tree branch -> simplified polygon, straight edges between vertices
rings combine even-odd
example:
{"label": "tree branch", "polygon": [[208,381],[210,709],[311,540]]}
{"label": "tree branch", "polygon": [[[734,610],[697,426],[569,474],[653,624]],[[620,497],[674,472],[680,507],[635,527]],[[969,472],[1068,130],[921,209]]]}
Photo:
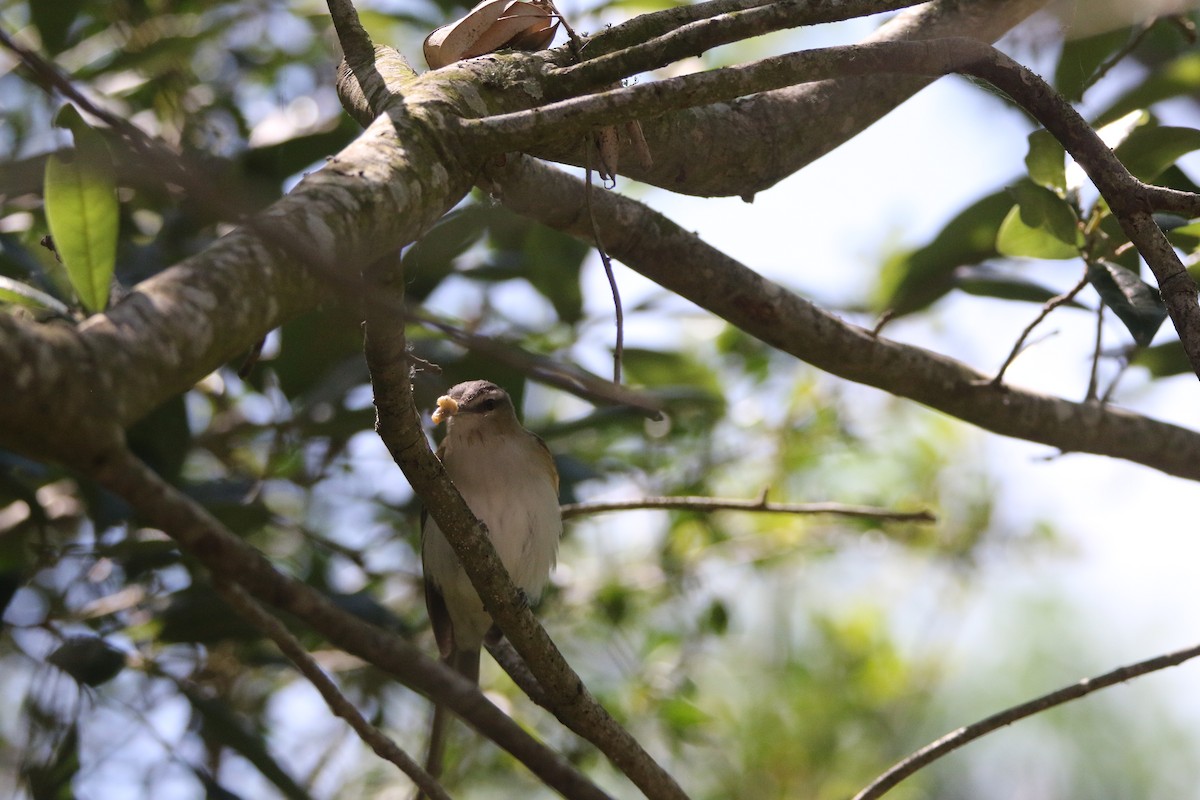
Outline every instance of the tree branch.
{"label": "tree branch", "polygon": [[940,75],[958,72],[986,80],[1009,95],[1061,142],[1065,149],[1087,173],[1154,274],[1170,316],[1195,373],[1200,377],[1200,311],[1196,286],[1150,213],[1159,194],[1149,195],[1146,184],[1134,178],[1077,111],[1038,76],[985,43],[964,37],[923,42],[887,42],[813,50],[766,59],[746,65],[678,77],[554,103],[535,109],[462,122],[462,129],[477,141],[508,150],[552,130],[557,136],[569,130],[580,134],[599,126],[664,113],[668,110],[708,104],[797,83],[838,76],[894,73]]}
{"label": "tree branch", "polygon": [[[987,376],[946,356],[872,335],[870,331],[845,322],[761,276],[639,202],[610,192],[595,198],[594,211],[610,253],[631,268],[770,345],[837,376],[913,400],[993,432],[1055,447],[1065,452],[1085,452],[1122,458],[1185,478],[1200,480],[1200,433],[1116,408],[1068,401],[1020,389],[988,386]],[[502,201],[513,210],[589,242],[590,226],[583,207],[583,184],[579,179],[529,158],[515,159],[493,177],[502,192]]]}
{"label": "tree branch", "polygon": [[564,519],[615,511],[654,509],[711,512],[729,510],[751,512],[815,515],[822,514],[887,521],[936,523],[936,516],[928,510],[905,512],[867,506],[859,506],[836,503],[811,503],[801,504],[768,502],[764,495],[761,499],[749,500],[692,496],[648,497],[625,501],[586,502],[562,505],[561,510]]}
{"label": "tree branch", "polygon": [[852,800],[876,800],[907,777],[933,762],[976,739],[1017,721],[1117,684],[1157,671],[1179,665],[1200,655],[1200,646],[1195,646],[1122,667],[1096,677],[1087,679],[997,713],[979,721],[953,731],[910,755],[879,776],[855,796]]}
{"label": "tree branch", "polygon": [[473,684],[395,634],[369,624],[333,605],[325,596],[302,583],[277,571],[261,553],[228,531],[198,503],[164,481],[120,444],[89,464],[87,472],[102,486],[128,501],[139,518],[165,532],[218,579],[238,584],[256,599],[300,618],[334,645],[377,666],[419,692],[437,698],[490,739],[513,755],[549,786],[568,796],[605,800],[609,798],[560,756],[539,742],[486,699]]}
{"label": "tree branch", "polygon": [[660,68],[686,58],[698,56],[715,47],[790,28],[828,23],[897,10],[918,4],[919,0],[823,0],[801,3],[796,0],[782,0],[754,8],[732,11],[686,23],[621,50],[590,58],[593,48],[586,48],[583,62],[550,70],[547,95],[551,100],[569,97],[600,87],[606,87],[636,74]]}
{"label": "tree branch", "polygon": [[217,576],[214,586],[217,592],[239,614],[273,641],[304,677],[317,689],[333,714],[346,721],[364,743],[382,758],[394,764],[418,786],[422,792],[435,800],[451,800],[443,787],[388,736],[368,722],[285,626],[275,617],[264,610],[244,589]]}
{"label": "tree branch", "polygon": [[[677,192],[701,196],[739,196],[748,199],[850,139],[932,81],[924,76],[871,75],[811,83],[760,94],[728,105],[708,106],[675,112],[643,126],[655,162],[650,170],[633,163],[622,165],[621,174]],[[967,36],[991,42],[1045,4],[1046,0],[935,0],[897,15],[864,40],[870,42],[924,40],[949,36]],[[585,154],[577,136],[533,151],[540,157],[582,166]],[[640,25],[640,18],[629,22],[644,38],[665,32],[657,26]],[[622,35],[621,46],[630,46],[643,38]],[[596,52],[601,41],[609,41],[597,35],[587,49]],[[758,7],[762,2],[733,3],[732,8]],[[696,153],[722,153],[721,159],[699,158]],[[839,122],[836,126],[825,123],[832,118]],[[682,14],[681,22],[693,18]]]}
{"label": "tree branch", "polygon": [[514,343],[498,337],[476,334],[438,319],[421,308],[408,305],[406,312],[410,318],[445,335],[448,339],[465,348],[501,362],[516,369],[543,384],[553,386],[587,400],[593,404],[626,406],[655,419],[659,419],[667,401],[650,393],[614,383],[576,366],[560,362],[548,357],[526,351]]}
{"label": "tree branch", "polygon": [[594,698],[545,632],[503,566],[485,528],[471,512],[429,446],[412,399],[403,322],[384,308],[403,308],[403,273],[399,258],[381,259],[364,274],[367,286],[365,350],[377,409],[377,431],[412,487],[449,542],[493,620],[523,658],[550,702],[549,708],[563,724],[592,743],[650,799],[687,800],[680,786]]}

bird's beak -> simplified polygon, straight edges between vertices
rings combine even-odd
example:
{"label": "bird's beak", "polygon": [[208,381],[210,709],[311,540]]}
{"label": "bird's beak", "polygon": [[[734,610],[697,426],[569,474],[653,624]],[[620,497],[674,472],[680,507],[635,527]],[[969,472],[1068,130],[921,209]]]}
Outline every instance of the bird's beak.
{"label": "bird's beak", "polygon": [[448,395],[443,395],[437,399],[437,406],[432,415],[432,420],[435,425],[439,424],[445,419],[458,413],[458,402]]}

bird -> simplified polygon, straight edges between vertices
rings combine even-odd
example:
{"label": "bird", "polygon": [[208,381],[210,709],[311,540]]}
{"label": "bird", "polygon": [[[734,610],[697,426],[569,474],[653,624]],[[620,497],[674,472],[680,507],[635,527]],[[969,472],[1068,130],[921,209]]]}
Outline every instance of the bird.
{"label": "bird", "polygon": [[[447,432],[436,453],[472,513],[483,523],[506,571],[530,602],[538,600],[556,560],[563,525],[559,504],[559,477],[552,454],[541,438],[522,427],[509,394],[490,380],[474,380],[455,385],[439,399],[432,419],[437,424],[446,419]],[[478,683],[482,643],[499,640],[500,634],[453,549],[434,520],[423,513],[421,543],[427,609],[442,661],[472,682]],[[449,717],[445,708],[435,704],[426,768],[435,777],[440,774]]]}

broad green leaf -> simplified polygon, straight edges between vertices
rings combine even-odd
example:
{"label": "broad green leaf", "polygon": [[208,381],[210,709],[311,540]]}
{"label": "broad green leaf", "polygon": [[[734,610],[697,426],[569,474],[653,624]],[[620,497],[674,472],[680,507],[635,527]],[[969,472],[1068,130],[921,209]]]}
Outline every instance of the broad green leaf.
{"label": "broad green leaf", "polygon": [[1066,191],[1066,157],[1064,147],[1047,131],[1042,129],[1032,132],[1028,138],[1029,147],[1025,160],[1030,179],[1036,183],[1061,195]]}
{"label": "broad green leaf", "polygon": [[177,482],[191,444],[191,436],[185,403],[183,395],[175,395],[160,405],[129,428],[127,432],[127,440],[132,451],[159,475],[168,481]]}
{"label": "broad green leaf", "polygon": [[881,276],[879,308],[889,309],[898,315],[912,313],[927,307],[954,288],[954,271],[961,266],[979,263],[996,255],[995,245],[997,232],[1012,203],[1011,197],[1003,190],[981,198],[952,219],[932,241],[920,248],[892,256],[885,263]]}
{"label": "broad green leaf", "polygon": [[472,271],[472,276],[500,280],[524,278],[553,305],[561,320],[570,324],[581,320],[583,303],[579,277],[583,261],[590,248],[572,237],[537,224],[503,209],[498,209],[489,221],[489,240],[495,249],[493,267]]}
{"label": "broad green leaf", "polygon": [[1175,246],[1190,252],[1196,252],[1200,247],[1200,222],[1196,222],[1171,228],[1167,234],[1168,240]]}
{"label": "broad green leaf", "polygon": [[1159,101],[1181,95],[1189,95],[1200,91],[1200,53],[1193,49],[1169,62],[1148,71],[1146,79],[1123,94],[1097,117],[1097,124],[1104,124],[1137,109],[1144,109]]}
{"label": "broad green leaf", "polygon": [[58,115],[57,124],[72,130],[76,147],[71,151],[53,154],[47,161],[45,176],[45,212],[56,249],[66,267],[73,287],[86,309],[93,312],[103,310],[107,304],[115,263],[119,215],[115,174],[107,145],[101,135],[87,126],[73,106],[67,105]]}
{"label": "broad green leaf", "polygon": [[1192,373],[1191,365],[1180,341],[1177,339],[1141,349],[1135,354],[1131,362],[1134,365],[1146,368],[1150,373],[1152,377],[1158,378]]}
{"label": "broad green leaf", "polygon": [[1133,130],[1130,134],[1115,150],[1116,155],[1134,176],[1144,181],[1152,181],[1184,155],[1200,149],[1200,130],[1183,127],[1144,125]]}
{"label": "broad green leaf", "polygon": [[1105,305],[1110,307],[1131,333],[1136,343],[1141,346],[1148,346],[1168,315],[1158,290],[1141,280],[1135,273],[1111,262],[1088,263],[1087,273],[1089,282],[1097,291]]}
{"label": "broad green leaf", "polygon": [[407,281],[406,294],[414,300],[424,300],[454,269],[456,260],[468,249],[482,239],[487,228],[487,223],[494,212],[486,206],[472,202],[447,214],[427,233],[405,253],[403,260],[404,272]]}
{"label": "broad green leaf", "polygon": [[[1041,285],[993,268],[981,266],[960,267],[955,273],[956,288],[971,295],[1042,304],[1057,296],[1058,292]],[[1079,308],[1087,308],[1082,304],[1073,300],[1063,305]]]}
{"label": "broad green leaf", "polygon": [[1083,242],[1075,212],[1070,204],[1053,192],[1024,179],[1008,189],[1017,203],[1004,218],[996,238],[996,248],[1001,254],[1011,257],[1027,257],[1049,259],[1063,259],[1077,257]]}
{"label": "broad green leaf", "polygon": [[15,304],[34,309],[50,311],[63,316],[69,316],[70,310],[61,302],[52,296],[31,286],[4,276],[0,276],[0,304]]}
{"label": "broad green leaf", "polygon": [[524,277],[544,296],[552,303],[560,319],[569,324],[579,322],[583,315],[583,300],[579,277],[583,261],[590,248],[580,241],[543,225],[533,225],[526,239],[524,262]]}
{"label": "broad green leaf", "polygon": [[1064,44],[1054,75],[1054,84],[1058,91],[1068,99],[1074,101],[1080,100],[1084,92],[1091,84],[1100,65],[1127,43],[1131,34],[1127,27],[1095,35],[1069,40]]}

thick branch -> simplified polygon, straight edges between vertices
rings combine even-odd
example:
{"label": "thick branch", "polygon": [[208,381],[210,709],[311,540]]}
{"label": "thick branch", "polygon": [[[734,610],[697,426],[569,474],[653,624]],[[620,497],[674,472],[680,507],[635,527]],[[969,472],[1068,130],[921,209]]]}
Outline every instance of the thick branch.
{"label": "thick branch", "polygon": [[[633,269],[771,345],[832,374],[911,399],[993,432],[1055,447],[1066,452],[1086,452],[1127,459],[1182,477],[1200,481],[1200,434],[1114,407],[1072,402],[1019,389],[989,386],[986,376],[957,361],[920,348],[889,341],[839,319],[758,274],[638,202],[613,193],[603,193],[594,201],[595,216],[610,252]],[[497,178],[507,207],[588,241],[591,229],[583,205],[583,182],[556,169],[526,158],[513,161]]]}
{"label": "thick branch", "polygon": [[525,730],[487,700],[474,685],[395,634],[369,624],[339,608],[314,589],[277,571],[262,554],[227,530],[199,504],[165,482],[123,447],[116,447],[89,468],[97,483],[125,499],[143,521],[164,531],[220,580],[236,583],[261,602],[297,616],[338,647],[379,667],[414,689],[439,700],[526,765],[548,785],[566,795],[605,800],[606,796],[557,754],[531,737]]}
{"label": "thick branch", "polygon": [[591,48],[585,49],[583,62],[552,70],[547,94],[552,99],[574,96],[588,90],[611,85],[636,74],[660,68],[689,57],[698,56],[715,47],[790,28],[835,22],[900,9],[918,4],[919,0],[821,0],[806,2],[785,0],[754,8],[735,11],[690,22],[625,49],[591,58]]}
{"label": "thick branch", "polygon": [[[930,82],[925,76],[872,75],[834,79],[769,92],[736,102],[675,112],[643,127],[655,162],[649,171],[632,163],[622,166],[621,174],[678,192],[702,196],[741,196],[748,199],[857,135]],[[863,42],[913,41],[960,35],[991,42],[1045,4],[1046,0],[937,0],[898,15]],[[534,152],[538,156],[583,166],[584,152],[577,139],[568,139]],[[648,26],[639,30],[644,36],[662,32]],[[706,153],[721,153],[721,158],[699,157]]]}
{"label": "thick branch", "polygon": [[1027,717],[1080,698],[1092,693],[1146,674],[1176,666],[1200,656],[1200,645],[1122,667],[1094,678],[1087,679],[997,713],[979,721],[955,730],[915,752],[885,772],[855,796],[853,800],[876,800],[908,776],[955,750],[982,736]]}
{"label": "thick branch", "polygon": [[393,457],[454,550],[489,614],[530,668],[549,703],[549,708],[561,722],[601,750],[648,798],[686,800],[686,796],[672,777],[648,755],[634,737],[617,723],[595,699],[543,629],[502,564],[485,528],[473,515],[427,443],[412,396],[403,321],[387,309],[403,308],[403,275],[398,257],[377,262],[367,273],[368,288],[366,353],[377,411],[377,430]]}
{"label": "thick branch", "polygon": [[743,65],[634,86],[552,104],[536,109],[463,122],[463,130],[504,150],[536,137],[539,132],[572,130],[580,134],[597,126],[663,113],[671,109],[712,103],[795,83],[834,76],[886,73],[941,75],[957,72],[978,77],[1001,89],[1050,131],[1088,174],[1155,275],[1162,297],[1196,374],[1200,377],[1200,314],[1196,286],[1150,213],[1161,194],[1150,195],[1145,184],[1135,179],[1073,107],[1031,71],[986,44],[965,37],[924,42],[886,42],[799,52]]}

